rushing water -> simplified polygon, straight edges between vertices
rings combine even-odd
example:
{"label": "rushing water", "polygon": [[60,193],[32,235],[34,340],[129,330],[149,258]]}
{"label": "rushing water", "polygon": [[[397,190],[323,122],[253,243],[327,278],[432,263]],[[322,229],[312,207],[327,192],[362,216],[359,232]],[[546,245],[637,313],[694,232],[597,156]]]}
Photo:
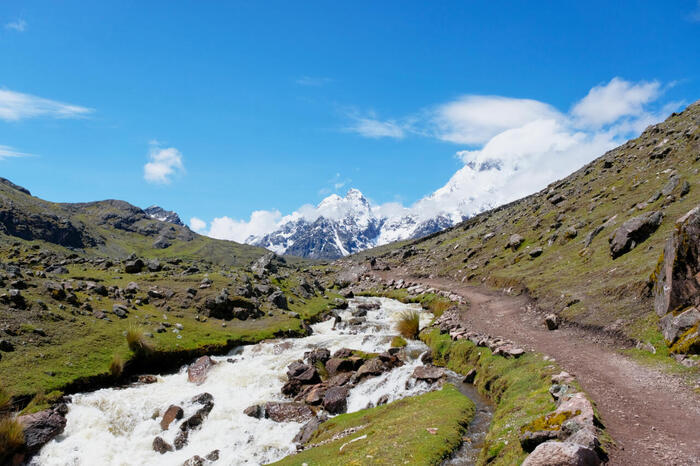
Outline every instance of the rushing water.
{"label": "rushing water", "polygon": [[[131,386],[123,389],[105,389],[73,396],[64,433],[46,445],[32,461],[33,465],[178,465],[195,455],[204,456],[217,448],[220,452],[219,464],[263,464],[277,460],[296,451],[292,440],[303,424],[291,422],[280,423],[265,419],[260,420],[246,416],[242,411],[249,406],[270,401],[291,401],[279,392],[286,379],[286,367],[310,349],[324,347],[333,352],[341,348],[359,349],[368,352],[384,352],[395,334],[394,323],[401,312],[410,309],[420,312],[422,326],[432,318],[417,305],[406,305],[390,299],[372,298],[381,302],[381,309],[367,312],[366,323],[353,326],[340,325],[334,330],[332,320],[313,325],[313,335],[304,338],[276,340],[238,348],[226,357],[213,357],[218,363],[211,369],[205,382],[198,386],[188,381],[186,370],[160,377],[157,383]],[[386,395],[390,401],[430,390],[426,383],[414,384],[411,374],[420,361],[417,356],[427,349],[421,342],[411,341],[406,351],[413,356],[406,364],[378,377],[366,379],[351,390],[348,400],[348,412],[364,409]],[[159,424],[160,418],[169,405],[176,404],[183,408],[185,420],[201,406],[188,402],[192,397],[204,392],[214,395],[214,408],[199,429],[190,432],[188,445],[182,449],[161,455],[152,449],[153,439],[158,435],[172,445],[180,420],[172,424],[169,430],[163,432]],[[339,313],[345,322],[359,303],[368,298],[352,299],[349,310]]]}

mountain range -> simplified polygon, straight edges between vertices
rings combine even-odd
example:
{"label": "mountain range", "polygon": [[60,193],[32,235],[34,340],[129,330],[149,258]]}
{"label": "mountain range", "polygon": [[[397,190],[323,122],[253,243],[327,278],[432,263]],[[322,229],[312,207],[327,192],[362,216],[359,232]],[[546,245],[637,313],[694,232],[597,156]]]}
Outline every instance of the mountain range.
{"label": "mountain range", "polygon": [[422,237],[451,226],[464,219],[454,215],[440,214],[423,219],[417,213],[408,211],[393,215],[386,215],[372,205],[358,189],[350,189],[344,198],[334,194],[325,198],[316,206],[313,216],[292,215],[273,232],[258,236],[250,236],[245,243],[266,248],[280,254],[285,254],[316,259],[335,259],[367,249],[395,241]]}

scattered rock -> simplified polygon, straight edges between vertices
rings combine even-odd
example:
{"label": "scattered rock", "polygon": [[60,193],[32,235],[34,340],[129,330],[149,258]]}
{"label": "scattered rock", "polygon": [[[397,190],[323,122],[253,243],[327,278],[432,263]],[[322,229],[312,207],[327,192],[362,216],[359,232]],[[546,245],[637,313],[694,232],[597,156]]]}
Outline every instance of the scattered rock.
{"label": "scattered rock", "polygon": [[431,365],[423,365],[415,368],[412,376],[418,380],[425,381],[429,383],[433,383],[445,377],[445,371],[443,368]]}
{"label": "scattered rock", "polygon": [[314,416],[313,412],[308,406],[303,403],[295,402],[269,402],[264,405],[264,417],[276,422],[306,422]]}
{"label": "scattered rock", "polygon": [[618,228],[609,239],[611,256],[614,259],[630,251],[656,231],[663,219],[663,213],[656,211],[629,219]]}
{"label": "scattered rock", "polygon": [[345,412],[347,408],[347,403],[348,389],[345,387],[331,387],[326,392],[323,399],[323,406],[326,411],[332,414],[337,414]]}
{"label": "scattered rock", "polygon": [[163,430],[168,430],[171,423],[175,420],[182,419],[184,413],[181,407],[174,405],[170,405],[164,414],[160,422],[160,425]]}
{"label": "scattered rock", "polygon": [[512,234],[514,235],[511,235],[507,244],[506,247],[511,249],[514,251],[518,249],[519,247],[525,240],[521,235],[517,234]]}
{"label": "scattered rock", "polygon": [[570,442],[548,441],[539,445],[525,460],[521,466],[597,466],[601,463],[596,453],[592,450]]}
{"label": "scattered rock", "polygon": [[215,363],[209,356],[202,356],[189,366],[187,370],[188,374],[188,380],[198,385],[202,384],[206,379],[208,373],[211,368]]}
{"label": "scattered rock", "polygon": [[174,450],[173,446],[171,445],[159,436],[154,438],[152,445],[153,450],[161,454],[165,454],[166,452],[170,452]]}
{"label": "scattered rock", "polygon": [[559,317],[555,314],[549,314],[545,316],[545,323],[548,329],[550,330],[554,330],[558,328],[559,326]]}

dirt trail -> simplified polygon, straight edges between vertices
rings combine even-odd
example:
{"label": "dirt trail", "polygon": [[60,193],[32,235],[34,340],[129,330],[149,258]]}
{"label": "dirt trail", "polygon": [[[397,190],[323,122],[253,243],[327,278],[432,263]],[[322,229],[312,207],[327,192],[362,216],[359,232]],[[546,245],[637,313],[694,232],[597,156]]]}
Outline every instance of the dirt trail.
{"label": "dirt trail", "polygon": [[541,313],[528,309],[528,298],[514,297],[480,287],[475,287],[448,280],[417,280],[410,280],[461,295],[471,303],[470,310],[464,313],[463,320],[467,328],[512,340],[525,349],[537,351],[552,357],[567,371],[575,375],[585,391],[594,399],[607,430],[618,446],[611,452],[609,465],[685,465],[700,464],[700,397],[694,393],[676,377],[645,367],[622,355],[599,336],[578,328],[567,327],[552,331],[546,330]]}

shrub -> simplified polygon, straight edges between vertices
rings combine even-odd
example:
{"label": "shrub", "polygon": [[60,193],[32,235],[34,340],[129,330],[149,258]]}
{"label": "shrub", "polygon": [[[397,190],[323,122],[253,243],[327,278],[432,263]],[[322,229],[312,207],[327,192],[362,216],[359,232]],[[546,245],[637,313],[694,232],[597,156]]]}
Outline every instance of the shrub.
{"label": "shrub", "polygon": [[414,311],[405,311],[400,314],[399,319],[397,325],[397,329],[400,334],[405,338],[413,339],[417,338],[419,331],[419,325],[420,317],[418,312]]}
{"label": "shrub", "polygon": [[152,344],[148,341],[142,328],[134,327],[127,329],[126,338],[128,346],[135,354],[139,355],[143,355],[148,354],[153,352],[154,348]]}
{"label": "shrub", "polygon": [[391,342],[391,346],[392,348],[396,348],[405,347],[407,344],[407,342],[403,337],[399,336],[394,336]]}
{"label": "shrub", "polygon": [[5,464],[5,461],[10,461],[14,452],[24,444],[24,437],[22,425],[13,416],[5,416],[0,419],[0,463]]}
{"label": "shrub", "polygon": [[117,378],[121,376],[124,370],[125,362],[121,355],[115,353],[110,364],[109,369],[110,374],[115,378]]}

